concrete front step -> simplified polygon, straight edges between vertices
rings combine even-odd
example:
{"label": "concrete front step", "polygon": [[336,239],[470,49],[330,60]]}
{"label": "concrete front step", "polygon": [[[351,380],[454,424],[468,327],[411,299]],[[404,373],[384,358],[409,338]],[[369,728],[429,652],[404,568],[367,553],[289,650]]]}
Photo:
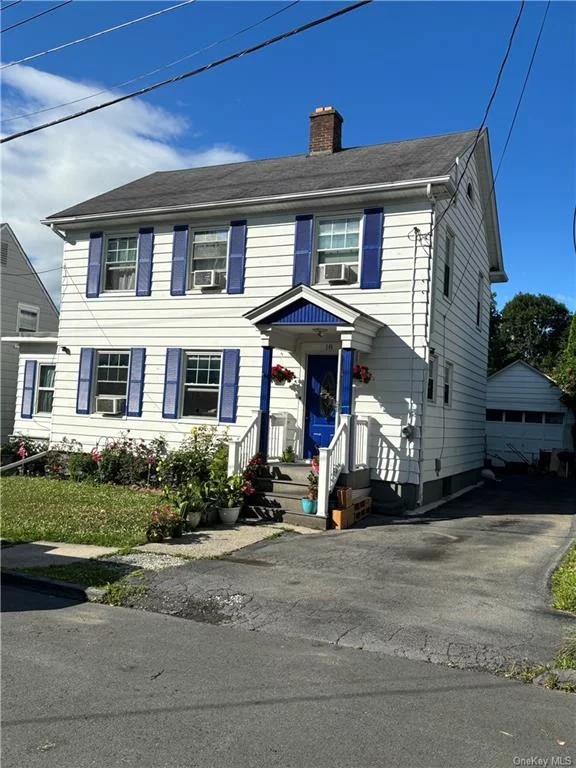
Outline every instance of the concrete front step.
{"label": "concrete front step", "polygon": [[280,493],[281,495],[294,496],[300,498],[308,494],[309,483],[299,483],[283,479],[279,480],[266,477],[258,477],[253,482],[256,491],[267,495]]}
{"label": "concrete front step", "polygon": [[301,499],[306,497],[306,493],[281,493],[273,492],[261,493],[257,492],[250,497],[250,505],[264,507],[272,510],[283,509],[298,512],[302,511]]}
{"label": "concrete front step", "polygon": [[251,504],[244,508],[244,519],[248,521],[275,520],[273,521],[278,522],[312,528],[319,530],[327,530],[330,524],[329,519],[313,515],[303,513],[301,507],[297,510],[289,510],[277,507],[263,506],[255,504]]}
{"label": "concrete front step", "polygon": [[269,463],[267,467],[268,472],[268,476],[275,480],[291,481],[303,484],[308,484],[308,476],[311,471],[311,465],[303,463]]}

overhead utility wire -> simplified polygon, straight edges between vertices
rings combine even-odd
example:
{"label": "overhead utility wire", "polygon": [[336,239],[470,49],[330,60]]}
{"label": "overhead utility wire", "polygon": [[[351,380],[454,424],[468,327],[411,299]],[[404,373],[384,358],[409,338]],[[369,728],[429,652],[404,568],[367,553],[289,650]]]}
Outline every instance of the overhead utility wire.
{"label": "overhead utility wire", "polygon": [[169,68],[186,60],[196,56],[219,45],[229,41],[252,29],[256,28],[270,19],[288,10],[300,2],[300,0],[295,0],[288,5],[227,37],[214,42],[185,56],[161,66],[155,69],[126,81],[116,84],[87,96],[67,102],[11,117],[6,119],[1,119],[4,124],[12,121],[26,118],[88,100],[102,94],[107,93],[114,89],[120,88]]}
{"label": "overhead utility wire", "polygon": [[132,98],[143,95],[164,86],[181,81],[245,56],[332,20],[373,2],[373,0],[359,0],[361,1],[324,16],[276,36],[198,68],[151,85],[134,92],[123,95],[73,114],[24,130],[1,139],[0,143],[5,143],[24,136],[29,135],[49,127],[78,118]]}
{"label": "overhead utility wire", "polygon": [[66,1],[54,6],[53,6],[37,14],[30,17],[24,19],[8,27],[4,28],[0,30],[0,34],[8,31],[25,24],[38,18],[54,11],[73,2],[73,0],[64,0]]}
{"label": "overhead utility wire", "polygon": [[132,25],[140,22],[163,14],[194,2],[197,0],[183,0],[185,1],[161,10],[100,31],[86,36],[54,47],[6,64],[0,67],[0,70],[30,61],[40,57],[98,37],[103,35]]}
{"label": "overhead utility wire", "polygon": [[513,26],[508,42],[507,48],[499,69],[497,77],[480,125],[463,170],[459,177],[454,192],[448,202],[444,211],[438,218],[430,234],[436,230],[450,208],[457,195],[459,189],[484,128],[492,105],[498,90],[499,86],[512,46],[513,42],[525,5],[525,0],[521,0],[520,7]]}
{"label": "overhead utility wire", "polygon": [[547,16],[552,0],[548,0],[533,49],[528,67],[519,96],[496,171],[492,183],[489,195],[480,221],[476,230],[468,258],[466,262],[458,283],[452,297],[452,301],[447,311],[446,316],[449,312],[454,304],[454,299],[457,294],[462,282],[473,253],[481,227],[484,221],[489,204],[494,194],[496,181],[498,177],[512,134],[525,92],[539,46]]}
{"label": "overhead utility wire", "polygon": [[[18,277],[22,276],[27,278],[30,274],[29,272],[23,273],[12,273],[2,272],[2,276],[4,277],[8,276],[13,277]],[[57,271],[62,269],[62,265],[58,267],[42,270],[35,270],[36,275]]]}
{"label": "overhead utility wire", "polygon": [[22,2],[22,0],[15,0],[15,1],[9,4],[4,6],[0,6],[0,12],[6,10],[11,7],[16,5]]}

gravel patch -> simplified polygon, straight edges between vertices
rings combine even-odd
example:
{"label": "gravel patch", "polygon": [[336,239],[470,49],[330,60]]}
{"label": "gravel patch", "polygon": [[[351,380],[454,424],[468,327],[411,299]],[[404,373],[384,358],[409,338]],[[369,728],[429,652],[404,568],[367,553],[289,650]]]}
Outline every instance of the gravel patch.
{"label": "gravel patch", "polygon": [[110,556],[105,558],[101,558],[101,561],[145,570],[158,571],[172,567],[185,565],[188,562],[186,558],[163,554],[158,554],[147,552],[134,553]]}

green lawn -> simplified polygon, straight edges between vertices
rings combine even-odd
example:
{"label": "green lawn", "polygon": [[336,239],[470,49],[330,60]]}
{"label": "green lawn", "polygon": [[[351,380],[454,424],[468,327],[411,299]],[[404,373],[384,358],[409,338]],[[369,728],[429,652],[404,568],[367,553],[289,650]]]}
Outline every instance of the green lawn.
{"label": "green lawn", "polygon": [[56,541],[119,547],[127,547],[145,543],[145,532],[152,511],[160,502],[159,494],[148,491],[139,491],[118,486],[30,477],[11,476],[0,479],[0,488],[2,508],[2,537],[14,542],[40,540]]}
{"label": "green lawn", "polygon": [[560,565],[553,575],[552,580],[553,607],[559,609],[569,611],[576,613],[576,541],[565,555]]}

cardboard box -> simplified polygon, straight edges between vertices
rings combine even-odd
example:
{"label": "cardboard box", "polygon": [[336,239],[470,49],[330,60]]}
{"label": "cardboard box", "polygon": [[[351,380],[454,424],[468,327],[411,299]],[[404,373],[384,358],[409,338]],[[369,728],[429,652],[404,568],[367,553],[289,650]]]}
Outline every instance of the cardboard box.
{"label": "cardboard box", "polygon": [[342,509],[349,507],[353,504],[353,498],[352,489],[348,487],[336,487],[336,498],[337,502],[336,504],[337,508]]}
{"label": "cardboard box", "polygon": [[357,522],[370,513],[371,509],[372,501],[371,497],[366,497],[345,508],[339,508],[332,510],[332,522],[335,529],[340,530],[348,528],[352,526]]}

